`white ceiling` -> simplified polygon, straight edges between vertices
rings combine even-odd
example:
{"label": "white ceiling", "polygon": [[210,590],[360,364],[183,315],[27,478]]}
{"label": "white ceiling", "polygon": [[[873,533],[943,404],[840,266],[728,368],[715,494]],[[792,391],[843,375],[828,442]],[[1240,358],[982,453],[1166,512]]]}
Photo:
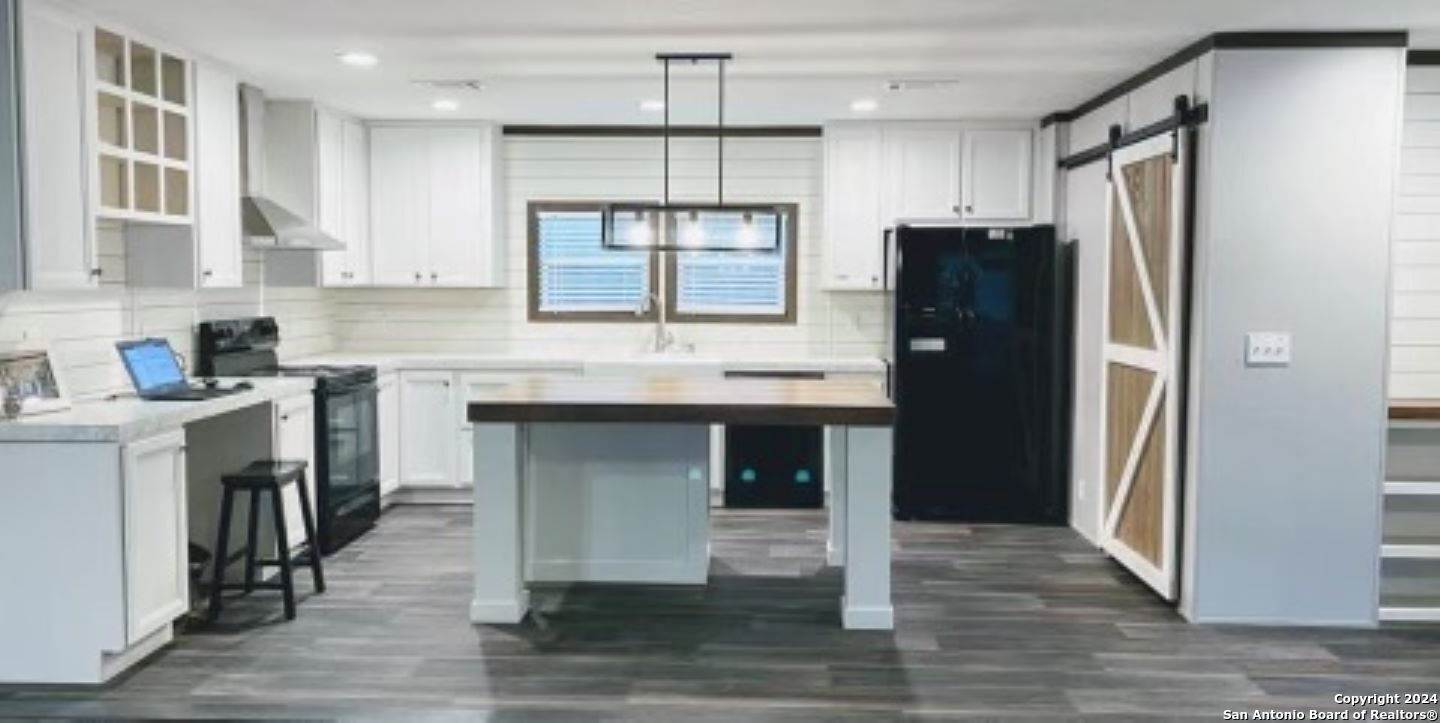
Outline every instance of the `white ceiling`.
{"label": "white ceiling", "polygon": [[[1075,105],[1209,33],[1225,30],[1318,29],[1410,29],[1413,47],[1440,46],[1440,0],[508,0],[70,0],[131,29],[226,62],[275,97],[309,97],[365,117],[404,118],[451,116],[495,119],[513,123],[658,123],[658,114],[640,111],[639,100],[660,96],[660,70],[652,56],[657,52],[733,51],[726,111],[734,123],[808,123],[855,116],[848,104],[862,96],[880,101],[874,117],[1035,117]],[[677,70],[676,122],[706,122],[714,117],[713,81]],[[486,84],[483,93],[446,93],[462,102],[460,111],[444,115],[429,106],[440,93],[415,86],[413,79],[473,79]],[[955,80],[944,90],[888,93],[883,82],[892,78]],[[334,56],[354,48],[378,54],[381,65],[364,71],[340,65]]]}

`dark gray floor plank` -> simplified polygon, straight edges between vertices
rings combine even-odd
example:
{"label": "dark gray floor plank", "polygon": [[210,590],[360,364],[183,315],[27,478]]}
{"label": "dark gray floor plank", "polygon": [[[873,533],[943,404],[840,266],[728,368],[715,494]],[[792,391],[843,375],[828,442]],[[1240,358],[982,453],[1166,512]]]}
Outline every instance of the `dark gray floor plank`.
{"label": "dark gray floor plank", "polygon": [[681,721],[1178,720],[1217,720],[1224,709],[1328,709],[1335,692],[1440,691],[1440,627],[1412,625],[1356,630],[1191,626],[1069,529],[896,523],[894,578],[898,625],[894,633],[839,630],[840,572],[824,567],[825,517],[815,512],[719,512],[715,515],[712,580],[708,587],[537,585],[532,618],[520,626],[473,626],[468,623],[470,515],[461,507],[401,507],[389,511],[376,531],[328,561],[329,593],[304,596],[297,621],[285,623],[276,598],[258,595],[227,607],[223,623],[186,632],[171,647],[113,685],[95,689],[0,687],[0,718],[281,718],[310,720]]}

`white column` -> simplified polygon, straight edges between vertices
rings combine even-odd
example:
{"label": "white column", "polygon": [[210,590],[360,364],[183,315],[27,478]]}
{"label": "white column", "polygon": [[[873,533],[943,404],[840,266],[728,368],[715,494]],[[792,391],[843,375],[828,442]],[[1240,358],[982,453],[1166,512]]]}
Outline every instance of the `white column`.
{"label": "white column", "polygon": [[827,563],[830,567],[845,565],[845,519],[847,480],[847,440],[846,427],[831,426],[825,428],[825,476],[829,489],[829,522],[827,542]]}
{"label": "white column", "polygon": [[523,426],[519,424],[476,423],[474,427],[474,505],[473,558],[475,587],[469,616],[474,623],[518,623],[528,612],[528,593],[524,586],[522,503],[524,468]]}
{"label": "white column", "polygon": [[850,427],[844,429],[846,453],[844,524],[844,597],[842,601],[842,619],[845,629],[894,629],[894,617],[891,599],[892,429],[888,427]]}

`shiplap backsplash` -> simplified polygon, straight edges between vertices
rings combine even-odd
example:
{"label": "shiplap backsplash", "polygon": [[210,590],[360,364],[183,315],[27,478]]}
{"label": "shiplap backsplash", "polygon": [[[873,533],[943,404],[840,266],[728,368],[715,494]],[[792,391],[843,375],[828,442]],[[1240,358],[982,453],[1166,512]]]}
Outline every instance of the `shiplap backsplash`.
{"label": "shiplap backsplash", "polygon": [[260,260],[255,252],[247,250],[244,288],[191,291],[124,288],[125,248],[118,226],[102,226],[96,235],[105,282],[101,289],[74,291],[31,291],[0,294],[0,344],[40,344],[51,351],[64,384],[72,398],[92,398],[131,388],[113,345],[119,339],[151,336],[168,338],[176,350],[193,360],[194,327],[198,321],[263,313],[278,316],[284,337],[283,355],[292,358],[334,350],[336,344],[331,309],[320,289],[265,288],[259,284]]}
{"label": "shiplap backsplash", "polygon": [[[530,201],[618,200],[658,201],[663,188],[661,139],[653,138],[509,137],[504,144],[506,287],[494,290],[354,289],[332,291],[340,346],[347,349],[408,352],[493,353],[518,352],[563,355],[616,355],[637,352],[650,341],[652,323],[530,323],[527,319],[526,207]],[[820,138],[727,139],[725,150],[726,201],[799,204],[796,324],[675,324],[672,328],[679,342],[694,345],[698,353],[739,357],[876,356],[882,352],[886,326],[884,296],[875,293],[825,292],[819,288],[821,263],[822,143]],[[671,144],[671,199],[713,202],[716,190],[716,144],[714,139],[678,139]]]}
{"label": "shiplap backsplash", "polygon": [[1394,266],[1391,339],[1391,373],[1389,393],[1392,398],[1440,398],[1440,66],[1411,66],[1408,72],[1404,130],[1401,157],[1401,173],[1396,194],[1392,257]]}

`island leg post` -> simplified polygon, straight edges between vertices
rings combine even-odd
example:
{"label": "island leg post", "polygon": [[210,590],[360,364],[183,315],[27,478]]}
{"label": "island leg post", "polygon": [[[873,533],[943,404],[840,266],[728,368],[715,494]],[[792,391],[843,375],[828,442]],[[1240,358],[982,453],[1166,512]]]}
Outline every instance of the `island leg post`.
{"label": "island leg post", "polygon": [[825,479],[829,482],[827,554],[827,566],[836,567],[845,565],[845,531],[847,449],[845,428],[832,426],[825,429]]}
{"label": "island leg post", "polygon": [[842,601],[842,619],[845,629],[891,630],[895,626],[891,596],[892,430],[887,427],[842,427],[835,430],[845,436],[846,464],[844,479],[844,597]]}
{"label": "island leg post", "polygon": [[524,450],[522,425],[511,423],[476,423],[474,427],[474,471],[473,546],[474,590],[469,617],[473,623],[519,623],[528,612],[528,592],[525,588],[523,546],[523,506]]}

